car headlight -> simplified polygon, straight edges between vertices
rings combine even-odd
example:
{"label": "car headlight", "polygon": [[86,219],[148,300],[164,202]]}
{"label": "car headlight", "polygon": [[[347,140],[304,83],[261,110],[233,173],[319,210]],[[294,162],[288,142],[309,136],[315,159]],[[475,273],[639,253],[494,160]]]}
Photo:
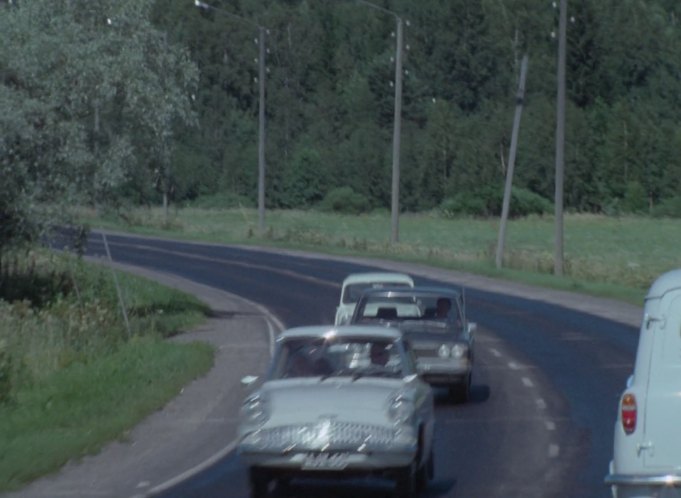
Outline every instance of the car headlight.
{"label": "car headlight", "polygon": [[395,425],[400,425],[409,424],[412,420],[415,409],[412,401],[402,395],[396,395],[390,402],[388,410],[388,415]]}
{"label": "car headlight", "polygon": [[241,409],[241,419],[244,424],[258,427],[263,425],[269,418],[269,411],[267,401],[264,395],[257,393],[249,396],[244,400]]}
{"label": "car headlight", "polygon": [[451,347],[451,357],[456,358],[462,358],[467,355],[468,351],[468,350],[467,346],[460,344],[456,344]]}
{"label": "car headlight", "polygon": [[450,355],[451,351],[450,347],[446,344],[443,344],[439,347],[438,352],[438,356],[442,358],[448,358]]}

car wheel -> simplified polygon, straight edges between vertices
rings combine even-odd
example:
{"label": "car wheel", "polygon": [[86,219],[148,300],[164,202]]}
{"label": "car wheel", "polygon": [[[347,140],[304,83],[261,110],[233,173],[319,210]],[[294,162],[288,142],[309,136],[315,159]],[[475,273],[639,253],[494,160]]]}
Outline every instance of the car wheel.
{"label": "car wheel", "polygon": [[469,375],[464,382],[459,384],[452,385],[449,389],[450,395],[456,402],[463,403],[467,402],[470,398],[470,391],[471,379]]}
{"label": "car wheel", "polygon": [[434,455],[432,449],[427,459],[423,463],[416,473],[416,485],[418,490],[422,490],[426,488],[428,484],[428,481],[433,479],[434,475]]}
{"label": "car wheel", "polygon": [[263,498],[268,497],[271,478],[267,472],[263,469],[253,467],[249,469],[250,492],[251,498]]}
{"label": "car wheel", "polygon": [[416,463],[414,462],[410,465],[400,469],[396,472],[395,485],[395,494],[396,498],[415,498],[418,496],[418,492],[416,484],[417,478]]}

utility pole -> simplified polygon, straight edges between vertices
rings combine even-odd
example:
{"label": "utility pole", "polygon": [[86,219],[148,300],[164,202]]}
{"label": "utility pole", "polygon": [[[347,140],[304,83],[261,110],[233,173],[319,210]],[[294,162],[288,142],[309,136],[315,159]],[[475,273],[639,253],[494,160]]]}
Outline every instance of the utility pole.
{"label": "utility pole", "polygon": [[259,52],[258,62],[259,66],[258,77],[259,91],[258,162],[258,230],[261,235],[264,233],[265,223],[265,174],[266,170],[265,147],[265,117],[266,95],[265,90],[266,68],[266,37],[267,31],[266,27],[260,25],[250,20],[232,13],[221,8],[215,7],[200,0],[194,0],[195,6],[205,10],[211,10],[257,28],[259,34],[258,38]]}
{"label": "utility pole", "polygon": [[557,81],[557,112],[556,135],[555,170],[555,241],[554,264],[554,274],[562,277],[564,259],[563,244],[563,234],[564,230],[563,221],[564,165],[565,129],[566,55],[567,0],[560,0],[558,54]]}
{"label": "utility pole", "polygon": [[514,167],[521,116],[524,102],[525,84],[528,62],[528,56],[524,54],[521,64],[520,77],[519,84],[516,96],[516,105],[509,156],[508,166],[506,174],[506,178],[499,232],[496,256],[496,268],[501,270],[503,262],[503,257],[506,233],[506,225],[509,213]]}
{"label": "utility pole", "polygon": [[391,217],[391,243],[397,243],[399,240],[399,204],[400,170],[401,130],[402,86],[402,68],[403,46],[403,22],[401,18],[397,16],[396,47],[395,74],[394,120],[392,162]]}
{"label": "utility pole", "polygon": [[265,44],[265,39],[266,31],[263,26],[259,26],[259,76],[258,80],[259,84],[259,133],[258,156],[258,230],[261,236],[264,234],[265,222],[265,118],[265,75],[266,71],[265,64],[266,51]]}
{"label": "utility pole", "polygon": [[[402,91],[403,53],[403,20],[397,13],[366,0],[356,0],[357,2],[390,15],[394,17],[396,21],[396,31],[395,78],[394,85],[395,89],[394,104],[394,123],[392,157],[391,211],[391,235],[390,242],[395,243],[399,241],[399,195],[400,171],[401,127]],[[407,20],[407,26],[410,24]]]}

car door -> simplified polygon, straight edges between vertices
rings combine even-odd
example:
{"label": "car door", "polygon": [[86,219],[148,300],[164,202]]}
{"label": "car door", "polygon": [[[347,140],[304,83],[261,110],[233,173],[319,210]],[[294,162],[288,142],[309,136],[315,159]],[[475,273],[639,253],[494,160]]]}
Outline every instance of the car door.
{"label": "car door", "polygon": [[681,295],[681,290],[677,289],[664,295],[660,306],[661,316],[649,318],[653,321],[652,333],[654,334],[650,365],[648,387],[645,402],[644,423],[644,434],[640,449],[643,454],[644,465],[651,469],[662,469],[681,466]]}

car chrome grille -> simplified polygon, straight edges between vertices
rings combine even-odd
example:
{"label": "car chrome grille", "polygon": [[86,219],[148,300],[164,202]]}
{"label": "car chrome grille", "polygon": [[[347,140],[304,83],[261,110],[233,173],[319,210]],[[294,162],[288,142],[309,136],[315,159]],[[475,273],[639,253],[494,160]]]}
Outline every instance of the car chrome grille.
{"label": "car chrome grille", "polygon": [[312,448],[327,445],[334,447],[357,447],[364,444],[371,446],[381,446],[391,444],[395,438],[395,429],[380,426],[323,419],[314,424],[294,425],[277,427],[259,430],[257,434],[260,444],[273,448],[285,448],[290,446]]}

